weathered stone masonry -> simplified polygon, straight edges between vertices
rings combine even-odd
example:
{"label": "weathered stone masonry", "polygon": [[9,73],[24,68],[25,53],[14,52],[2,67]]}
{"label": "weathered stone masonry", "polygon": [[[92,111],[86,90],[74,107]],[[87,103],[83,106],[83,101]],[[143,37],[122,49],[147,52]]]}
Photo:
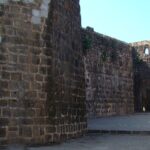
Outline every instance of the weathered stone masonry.
{"label": "weathered stone masonry", "polygon": [[134,103],[135,107],[135,111],[142,112],[144,107],[145,111],[150,111],[150,76],[150,41],[142,41],[140,42],[136,42],[131,44],[134,48],[133,54],[134,62],[134,89],[135,99]]}
{"label": "weathered stone masonry", "polygon": [[80,12],[79,1],[65,0],[22,0],[4,1],[6,0],[0,2],[0,72],[0,144],[14,143],[15,142],[31,144],[41,144],[53,142],[59,142],[66,139],[79,136],[85,132],[86,125],[85,112],[85,93],[84,70],[82,58],[80,28]]}
{"label": "weathered stone masonry", "polygon": [[[134,112],[134,107],[141,110],[143,101],[140,95],[145,95],[145,90],[149,90],[149,62],[149,56],[145,56],[141,50],[146,47],[149,48],[150,43],[144,44],[135,43],[131,45],[104,35],[99,34],[95,32],[90,28],[85,29],[81,29],[81,24],[79,0],[0,0],[0,145],[12,143],[37,144],[48,144],[54,142],[60,142],[64,140],[82,135],[86,132],[87,117],[97,117],[115,115],[122,115]],[[141,58],[146,62],[139,65],[135,64],[135,57],[132,58],[134,49],[141,53]],[[136,98],[134,101],[133,90]],[[140,70],[145,69],[144,73]],[[135,80],[133,84],[133,76]]]}
{"label": "weathered stone masonry", "polygon": [[132,48],[128,44],[112,38],[97,33],[93,31],[88,27],[85,31],[83,28],[82,33],[83,39],[88,41],[86,43],[90,42],[86,50],[85,55],[85,67],[86,89],[86,100],[88,116],[91,117],[95,117],[115,115],[122,115],[134,112],[134,108],[133,85],[133,76],[132,53]]}

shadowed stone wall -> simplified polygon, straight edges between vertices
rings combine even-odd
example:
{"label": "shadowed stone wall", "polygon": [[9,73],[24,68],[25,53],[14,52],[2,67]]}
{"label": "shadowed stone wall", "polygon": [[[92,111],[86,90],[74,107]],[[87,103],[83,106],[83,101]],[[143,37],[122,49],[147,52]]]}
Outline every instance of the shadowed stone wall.
{"label": "shadowed stone wall", "polygon": [[134,43],[130,44],[134,47],[133,49],[134,67],[134,85],[135,103],[135,111],[139,112],[144,111],[150,111],[150,76],[150,41],[143,41]]}
{"label": "shadowed stone wall", "polygon": [[82,58],[80,27],[80,12],[79,1],[65,0],[2,0],[0,3],[0,144],[17,143],[15,142],[31,144],[42,144],[54,142],[59,142],[63,140],[81,135],[85,132],[86,125],[85,112],[85,97],[84,74],[84,70]]}
{"label": "shadowed stone wall", "polygon": [[109,116],[112,115],[122,115],[130,113],[133,113],[134,109],[133,90],[133,75],[132,54],[131,47],[126,43],[120,41],[107,36],[102,35],[95,32],[90,28],[82,29],[83,43],[83,47],[85,55],[85,67],[86,89],[86,102],[88,114],[89,117]]}

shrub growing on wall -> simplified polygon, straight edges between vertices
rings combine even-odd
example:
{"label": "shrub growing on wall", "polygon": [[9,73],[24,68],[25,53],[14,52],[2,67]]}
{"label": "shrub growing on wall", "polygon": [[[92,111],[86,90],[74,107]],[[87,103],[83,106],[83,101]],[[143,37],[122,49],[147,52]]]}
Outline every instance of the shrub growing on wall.
{"label": "shrub growing on wall", "polygon": [[92,42],[92,41],[91,37],[87,36],[83,39],[83,44],[82,42],[83,46],[83,53],[86,55],[87,50],[91,48]]}
{"label": "shrub growing on wall", "polygon": [[110,53],[111,61],[114,62],[117,60],[118,56],[118,52],[116,50],[112,50],[111,55]]}
{"label": "shrub growing on wall", "polygon": [[108,57],[108,55],[106,51],[102,51],[101,56],[101,58],[103,62],[107,61]]}
{"label": "shrub growing on wall", "polygon": [[134,61],[135,65],[139,65],[142,64],[143,60],[140,58],[140,54],[138,53],[137,52],[134,58]]}

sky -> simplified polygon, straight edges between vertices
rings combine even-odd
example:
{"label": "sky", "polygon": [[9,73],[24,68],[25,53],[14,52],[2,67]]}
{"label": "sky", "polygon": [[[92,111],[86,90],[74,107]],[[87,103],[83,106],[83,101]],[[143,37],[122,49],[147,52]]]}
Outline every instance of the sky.
{"label": "sky", "polygon": [[80,0],[81,11],[82,23],[82,27],[86,27],[89,26],[94,28],[94,31],[113,37],[129,43],[134,42],[146,40],[150,40],[150,0]]}

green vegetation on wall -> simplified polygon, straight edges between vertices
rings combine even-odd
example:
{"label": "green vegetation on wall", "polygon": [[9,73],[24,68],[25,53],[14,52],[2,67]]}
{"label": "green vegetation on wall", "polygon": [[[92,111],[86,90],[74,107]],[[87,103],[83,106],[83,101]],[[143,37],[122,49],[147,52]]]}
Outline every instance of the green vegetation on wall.
{"label": "green vegetation on wall", "polygon": [[117,60],[118,56],[118,52],[116,50],[112,50],[111,55],[110,53],[111,61],[114,62]]}
{"label": "green vegetation on wall", "polygon": [[86,36],[83,40],[82,45],[83,43],[83,53],[86,54],[87,50],[91,48],[92,44],[92,40],[90,36]]}
{"label": "green vegetation on wall", "polygon": [[108,55],[106,51],[102,51],[101,56],[101,58],[103,62],[107,61],[108,57]]}
{"label": "green vegetation on wall", "polygon": [[140,54],[139,53],[135,53],[134,61],[135,65],[139,65],[143,63],[143,61],[140,57]]}

